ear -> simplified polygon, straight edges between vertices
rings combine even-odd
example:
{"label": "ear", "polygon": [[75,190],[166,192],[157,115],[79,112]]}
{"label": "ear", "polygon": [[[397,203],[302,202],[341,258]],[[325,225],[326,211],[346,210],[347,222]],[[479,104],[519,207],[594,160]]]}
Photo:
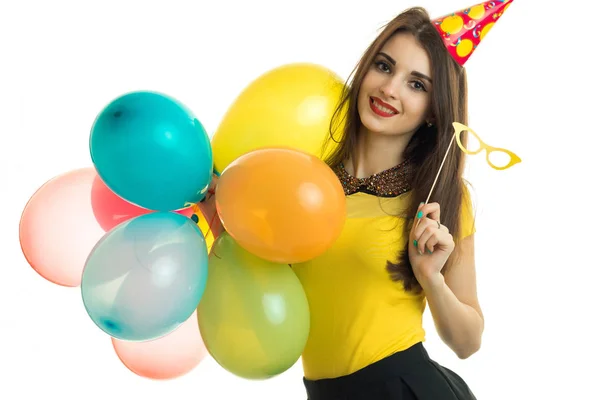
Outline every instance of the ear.
{"label": "ear", "polygon": [[429,118],[428,117],[425,121],[425,122],[428,127],[433,127],[431,126],[435,125],[435,121],[433,117]]}

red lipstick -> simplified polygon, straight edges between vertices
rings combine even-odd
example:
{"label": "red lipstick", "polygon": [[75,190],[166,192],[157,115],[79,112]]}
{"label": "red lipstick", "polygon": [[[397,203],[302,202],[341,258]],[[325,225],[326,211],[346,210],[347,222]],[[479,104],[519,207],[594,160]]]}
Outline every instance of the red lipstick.
{"label": "red lipstick", "polygon": [[[393,116],[399,113],[399,111],[389,104],[384,102],[380,99],[375,97],[370,97],[370,101],[369,103],[371,108],[373,112],[379,116],[388,118]],[[383,107],[389,111],[384,110],[379,107]]]}

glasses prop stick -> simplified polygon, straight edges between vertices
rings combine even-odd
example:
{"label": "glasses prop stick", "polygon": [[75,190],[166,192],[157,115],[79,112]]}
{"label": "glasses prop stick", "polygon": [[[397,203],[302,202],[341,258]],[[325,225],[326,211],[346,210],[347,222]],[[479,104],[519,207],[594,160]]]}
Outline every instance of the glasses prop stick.
{"label": "glasses prop stick", "polygon": [[[510,150],[504,148],[494,147],[487,144],[470,128],[467,126],[458,122],[453,122],[454,134],[451,139],[444,156],[426,200],[424,204],[428,204],[442,169],[449,153],[451,147],[455,141],[461,150],[468,155],[476,155],[485,149],[487,162],[493,169],[500,170],[504,170],[522,161],[520,157]],[[473,150],[469,150],[462,142],[460,137],[460,133],[466,130],[472,134],[473,138],[477,140],[477,148]],[[502,153],[508,156],[508,161],[504,164],[497,165],[492,162],[490,155],[495,152]],[[419,219],[417,222],[417,227],[418,225]]]}

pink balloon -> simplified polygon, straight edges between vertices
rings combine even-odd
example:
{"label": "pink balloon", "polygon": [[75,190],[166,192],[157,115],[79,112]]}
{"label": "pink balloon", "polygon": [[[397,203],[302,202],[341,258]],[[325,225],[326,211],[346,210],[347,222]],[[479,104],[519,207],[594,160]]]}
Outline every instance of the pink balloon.
{"label": "pink balloon", "polygon": [[95,218],[91,204],[91,188],[97,174],[94,168],[83,168],[60,175],[48,181],[37,190],[25,206],[20,222],[19,233],[22,251],[29,264],[41,276],[51,282],[62,286],[71,287],[79,286],[85,262],[91,250],[105,233]]}
{"label": "pink balloon", "polygon": [[[76,287],[80,285],[85,262],[92,249],[105,233],[120,223],[151,211],[136,206],[120,198],[106,187],[93,167],[88,167],[71,171],[53,178],[40,187],[29,200],[25,207],[20,221],[19,234],[22,251],[27,261],[36,272],[50,282],[67,287]],[[176,211],[190,217],[193,213],[192,207]]]}
{"label": "pink balloon", "polygon": [[130,370],[140,376],[152,379],[161,380],[172,379],[185,375],[196,367],[207,356],[207,351],[200,334],[196,310],[179,328],[167,335],[155,340],[142,342],[129,342],[111,338],[114,349],[121,362]]}
{"label": "pink balloon", "polygon": [[[109,188],[106,185],[97,174],[92,185],[92,194],[91,198],[93,210],[97,220],[104,230],[107,232],[119,224],[132,218],[145,214],[150,213],[155,211],[142,208],[127,201],[117,195]],[[184,208],[175,212],[191,217],[193,211],[191,207]]]}

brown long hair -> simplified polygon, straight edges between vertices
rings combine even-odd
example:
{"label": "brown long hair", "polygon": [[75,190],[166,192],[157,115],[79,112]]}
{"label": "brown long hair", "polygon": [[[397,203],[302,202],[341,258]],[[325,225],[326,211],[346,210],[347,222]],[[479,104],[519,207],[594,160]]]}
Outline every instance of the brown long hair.
{"label": "brown long hair", "polygon": [[[383,27],[382,31],[366,50],[348,79],[339,104],[331,121],[329,137],[322,148],[325,152],[331,139],[338,143],[325,160],[332,168],[350,157],[358,141],[358,134],[361,123],[357,108],[358,95],[361,84],[376,55],[388,40],[396,33],[405,32],[412,34],[428,54],[432,65],[433,83],[431,113],[434,119],[434,125],[430,127],[424,124],[415,132],[404,153],[404,159],[411,158],[417,167],[412,175],[411,183],[412,201],[407,211],[409,222],[413,219],[420,202],[426,200],[438,170],[454,132],[452,122],[467,124],[467,82],[465,70],[451,57],[443,44],[443,40],[435,29],[426,10],[421,7],[414,7],[404,11]],[[460,228],[460,210],[463,194],[464,153],[456,146],[452,145],[429,202],[439,202],[441,210],[441,221],[455,236]],[[388,260],[387,269],[393,281],[402,281],[406,291],[420,291],[421,287],[416,279],[409,261],[407,243],[400,251],[397,260]],[[406,223],[403,228],[407,237],[413,223]],[[466,144],[466,132],[461,132],[461,140]],[[334,132],[340,132],[338,139],[334,139]],[[446,272],[446,267],[450,264],[450,259],[442,271]]]}

